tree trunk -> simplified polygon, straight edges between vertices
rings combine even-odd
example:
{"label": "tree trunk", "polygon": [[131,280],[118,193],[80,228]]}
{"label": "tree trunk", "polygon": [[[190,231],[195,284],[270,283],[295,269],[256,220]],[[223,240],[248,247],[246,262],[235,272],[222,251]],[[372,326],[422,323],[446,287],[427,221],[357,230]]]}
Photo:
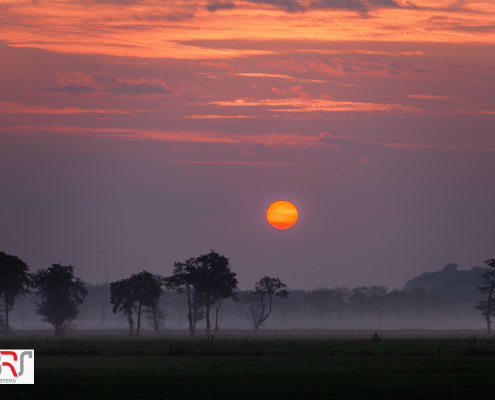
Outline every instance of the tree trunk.
{"label": "tree trunk", "polygon": [[140,331],[141,315],[141,301],[139,304],[138,310],[138,314],[136,330],[136,336],[139,336]]}
{"label": "tree trunk", "polygon": [[210,307],[210,299],[209,292],[207,292],[206,301],[206,337],[209,338],[210,334],[210,321],[209,317]]}
{"label": "tree trunk", "polygon": [[128,316],[128,320],[130,328],[130,334],[132,337],[134,333],[133,328],[132,313],[129,313]]}
{"label": "tree trunk", "polygon": [[6,325],[5,334],[8,335],[10,334],[9,317],[8,296],[9,295],[5,294],[5,317],[6,315],[5,322]]}
{"label": "tree trunk", "polygon": [[219,307],[217,308],[216,309],[215,325],[215,334],[217,333],[218,329],[218,317],[219,309],[221,307]]}
{"label": "tree trunk", "polygon": [[192,309],[191,298],[191,294],[189,289],[188,296],[188,309],[189,313],[188,314],[189,328],[191,338],[194,334],[193,323]]}
{"label": "tree trunk", "polygon": [[487,321],[487,331],[490,336],[491,332],[491,325],[492,305],[492,296],[495,285],[495,284],[492,284],[492,287],[489,293],[489,295],[487,301],[486,319]]}
{"label": "tree trunk", "polygon": [[157,310],[156,308],[153,308],[152,313],[153,311],[153,319],[156,333],[159,334],[159,329],[157,320],[156,316]]}

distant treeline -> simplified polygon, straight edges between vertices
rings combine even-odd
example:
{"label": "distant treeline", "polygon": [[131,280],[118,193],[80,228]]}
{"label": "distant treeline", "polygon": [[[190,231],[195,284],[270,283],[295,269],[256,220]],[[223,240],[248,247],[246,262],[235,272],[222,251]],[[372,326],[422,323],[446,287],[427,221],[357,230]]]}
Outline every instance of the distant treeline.
{"label": "distant treeline", "polygon": [[[65,299],[70,299],[70,290],[79,292],[72,304],[75,311],[65,319],[66,326],[54,326],[54,320],[42,306],[47,303],[46,297],[39,285],[40,273],[49,274],[50,268],[31,275],[31,282],[19,296],[18,301],[10,309],[16,328],[52,325],[61,335],[65,329],[80,328],[102,329],[115,328],[129,329],[131,334],[138,334],[142,325],[147,325],[158,333],[165,329],[188,329],[192,336],[198,327],[210,335],[210,330],[252,328],[256,331],[266,323],[272,328],[376,329],[383,328],[471,328],[490,323],[485,316],[494,314],[487,282],[487,274],[495,272],[495,261],[488,268],[474,267],[467,271],[458,270],[457,264],[449,264],[439,271],[421,274],[407,282],[403,289],[390,290],[386,286],[332,287],[321,286],[308,291],[294,289],[289,291],[278,278],[263,277],[252,290],[239,290],[235,273],[231,271],[228,259],[212,250],[210,253],[175,264],[172,277],[162,277],[144,271],[117,282],[93,284],[81,281],[73,276],[68,280],[74,282]],[[59,270],[67,267],[72,274],[73,267],[56,264],[51,267]],[[0,324],[5,331],[5,318],[1,317]],[[2,306],[4,314],[6,306],[4,301]]]}

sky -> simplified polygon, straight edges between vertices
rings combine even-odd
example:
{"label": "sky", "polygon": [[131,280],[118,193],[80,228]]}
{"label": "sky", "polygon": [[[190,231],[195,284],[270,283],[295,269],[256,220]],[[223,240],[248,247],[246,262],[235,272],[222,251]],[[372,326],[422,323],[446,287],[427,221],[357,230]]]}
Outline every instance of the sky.
{"label": "sky", "polygon": [[[176,262],[214,250],[228,257],[242,289],[251,288],[262,276],[278,277],[291,288],[308,290],[320,286],[386,285],[398,289],[415,275],[455,262],[464,270],[495,257],[495,48],[495,1],[449,0],[252,0],[240,1],[56,0],[0,1],[0,251],[20,256],[34,270],[58,263],[74,265],[76,275],[91,283],[121,279],[143,270],[168,276]],[[295,204],[300,217],[292,229],[276,230],[266,221],[266,209],[278,199]]]}

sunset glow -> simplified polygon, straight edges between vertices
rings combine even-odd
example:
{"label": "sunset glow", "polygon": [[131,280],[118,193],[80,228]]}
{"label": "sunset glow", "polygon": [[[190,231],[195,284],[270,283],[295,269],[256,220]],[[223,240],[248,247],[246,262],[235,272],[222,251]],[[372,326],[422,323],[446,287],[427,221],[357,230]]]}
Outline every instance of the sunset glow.
{"label": "sunset glow", "polygon": [[272,204],[271,204],[267,211],[267,220],[273,227],[277,229],[284,230],[289,228],[293,226],[296,222],[298,218],[298,211],[296,207],[291,203],[286,201],[278,201]]}
{"label": "sunset glow", "polygon": [[[0,0],[0,209],[5,210],[0,226],[1,251],[22,256],[26,248],[32,249],[25,259],[30,265],[43,256],[43,267],[57,261],[87,266],[89,282],[110,264],[129,271],[141,262],[140,254],[147,254],[156,266],[213,248],[222,250],[236,263],[248,265],[245,280],[257,278],[258,248],[268,264],[291,269],[296,283],[309,287],[329,274],[328,263],[339,267],[332,269],[332,286],[358,276],[367,284],[384,271],[377,284],[400,285],[396,260],[406,260],[403,268],[431,270],[452,261],[472,266],[492,256],[495,188],[488,183],[495,181],[495,1],[487,0]],[[277,233],[264,223],[264,200],[288,197],[304,207],[304,219],[292,230]],[[276,229],[288,229],[297,219],[296,208],[270,208],[267,218]],[[299,270],[303,263],[313,266],[310,274]]]}

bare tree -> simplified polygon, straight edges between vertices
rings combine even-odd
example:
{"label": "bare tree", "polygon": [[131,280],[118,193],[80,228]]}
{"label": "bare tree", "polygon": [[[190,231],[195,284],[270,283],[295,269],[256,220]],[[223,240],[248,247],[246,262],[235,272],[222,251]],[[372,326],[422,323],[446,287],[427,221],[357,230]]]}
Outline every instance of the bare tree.
{"label": "bare tree", "polygon": [[288,287],[278,279],[280,278],[270,278],[266,276],[255,284],[255,291],[248,291],[243,294],[243,300],[248,310],[246,314],[247,319],[252,322],[255,332],[258,332],[260,326],[264,325],[265,322],[272,312],[273,306],[275,303],[289,296],[289,291],[284,288]]}
{"label": "bare tree", "polygon": [[482,315],[485,320],[487,324],[487,331],[489,335],[491,332],[491,317],[495,316],[495,301],[494,297],[495,291],[495,259],[490,259],[485,261],[486,267],[492,268],[486,272],[482,275],[483,286],[477,288],[485,298],[485,299],[479,301],[479,305],[475,308],[481,311]]}

